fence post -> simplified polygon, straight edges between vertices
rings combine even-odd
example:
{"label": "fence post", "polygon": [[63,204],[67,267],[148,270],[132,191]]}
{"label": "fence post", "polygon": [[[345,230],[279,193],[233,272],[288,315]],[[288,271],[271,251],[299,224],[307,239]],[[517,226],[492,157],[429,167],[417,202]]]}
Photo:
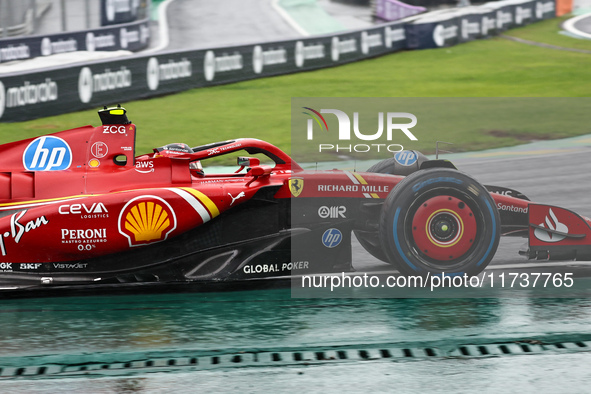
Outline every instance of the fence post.
{"label": "fence post", "polygon": [[7,29],[8,25],[7,20],[6,14],[7,16],[7,12],[5,12],[6,5],[5,4],[5,0],[0,0],[0,26],[2,30],[2,38],[6,38],[7,36]]}
{"label": "fence post", "polygon": [[61,18],[62,32],[66,32],[67,30],[66,15],[66,11],[65,0],[61,0],[60,2],[61,10]]}

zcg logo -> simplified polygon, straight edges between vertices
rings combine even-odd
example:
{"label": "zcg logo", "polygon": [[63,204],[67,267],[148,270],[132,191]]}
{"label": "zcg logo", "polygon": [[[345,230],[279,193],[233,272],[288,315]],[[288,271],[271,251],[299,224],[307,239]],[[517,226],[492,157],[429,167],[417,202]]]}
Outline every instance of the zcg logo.
{"label": "zcg logo", "polygon": [[27,171],[51,171],[64,170],[70,167],[72,160],[72,152],[67,142],[60,138],[52,136],[44,136],[36,139],[29,144],[25,150],[23,156],[23,165]]}

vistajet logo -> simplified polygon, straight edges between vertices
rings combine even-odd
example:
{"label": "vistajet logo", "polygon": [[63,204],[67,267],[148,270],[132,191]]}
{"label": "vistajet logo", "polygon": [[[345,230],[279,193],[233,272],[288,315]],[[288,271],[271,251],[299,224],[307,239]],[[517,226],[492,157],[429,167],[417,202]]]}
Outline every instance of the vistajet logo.
{"label": "vistajet logo", "polygon": [[[336,109],[322,109],[319,111],[309,107],[302,107],[308,111],[303,113],[311,117],[307,120],[307,140],[314,140],[314,125],[316,124],[321,131],[329,132],[329,128],[328,123],[322,114],[330,114],[335,115],[338,125],[338,134],[337,136],[339,141],[349,141],[357,139],[364,141],[375,141],[383,139],[384,131],[388,142],[392,141],[396,131],[402,132],[409,140],[414,141],[418,140],[414,134],[409,130],[417,125],[417,117],[411,113],[401,112],[379,112],[377,115],[377,131],[370,133],[365,133],[360,130],[359,112],[353,112],[353,123],[348,114],[343,111]],[[399,144],[371,143],[373,144],[328,144],[322,143],[318,146],[320,152],[332,151],[337,152],[358,152],[381,151],[398,152],[404,150],[403,146]],[[403,123],[399,122],[402,118],[410,122]]]}

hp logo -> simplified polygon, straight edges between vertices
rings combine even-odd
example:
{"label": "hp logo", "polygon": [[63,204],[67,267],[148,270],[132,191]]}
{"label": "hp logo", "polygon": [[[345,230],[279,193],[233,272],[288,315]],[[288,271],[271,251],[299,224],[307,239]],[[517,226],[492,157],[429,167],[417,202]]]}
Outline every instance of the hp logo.
{"label": "hp logo", "polygon": [[417,154],[413,151],[408,151],[404,150],[395,154],[394,158],[397,163],[404,166],[410,166],[414,164],[417,160],[418,159]]}
{"label": "hp logo", "polygon": [[333,248],[339,245],[343,238],[342,234],[338,229],[332,228],[327,230],[323,233],[322,240],[323,245],[328,248]]}
{"label": "hp logo", "polygon": [[29,144],[25,150],[23,156],[23,165],[26,170],[33,171],[51,171],[64,170],[70,167],[72,160],[72,153],[70,147],[63,139],[52,136],[44,136],[36,139]]}

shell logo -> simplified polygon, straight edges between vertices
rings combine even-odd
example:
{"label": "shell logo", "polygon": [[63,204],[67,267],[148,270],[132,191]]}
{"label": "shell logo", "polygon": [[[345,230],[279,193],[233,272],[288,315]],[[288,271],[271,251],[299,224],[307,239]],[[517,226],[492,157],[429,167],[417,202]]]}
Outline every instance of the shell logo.
{"label": "shell logo", "polygon": [[155,196],[146,195],[137,197],[129,201],[122,209],[118,220],[119,232],[128,239],[130,247],[140,246],[161,241],[166,240],[168,236],[176,227],[177,221],[175,213],[171,206],[162,198]]}

